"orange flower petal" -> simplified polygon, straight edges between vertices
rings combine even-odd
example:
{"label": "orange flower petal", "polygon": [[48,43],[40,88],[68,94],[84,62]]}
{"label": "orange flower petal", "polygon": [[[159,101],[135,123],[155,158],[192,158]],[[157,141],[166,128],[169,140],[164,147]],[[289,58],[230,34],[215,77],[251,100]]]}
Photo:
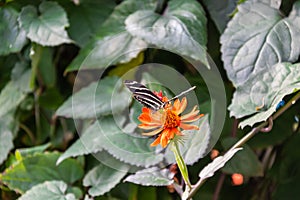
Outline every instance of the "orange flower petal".
{"label": "orange flower petal", "polygon": [[185,130],[199,130],[199,127],[195,125],[193,125],[181,123],[180,125],[180,129],[181,128]]}
{"label": "orange flower petal", "polygon": [[168,129],[168,130],[165,134],[168,139],[169,140],[173,139],[175,134],[175,130],[174,129],[178,130],[175,128],[172,129]]}
{"label": "orange flower petal", "polygon": [[153,115],[147,113],[144,113],[140,114],[139,118],[138,116],[139,121],[145,124],[162,124],[161,121],[162,121],[161,118],[161,113],[159,116]]}
{"label": "orange flower petal", "polygon": [[161,128],[161,124],[139,124],[138,127],[142,129],[148,130],[153,129]]}
{"label": "orange flower petal", "polygon": [[177,108],[176,113],[178,115],[182,113],[186,108],[187,104],[187,100],[186,97],[183,97],[183,98],[180,103],[179,108]]}
{"label": "orange flower petal", "polygon": [[160,144],[161,139],[161,135],[159,135],[154,141],[154,142],[149,145],[153,147],[154,146],[158,146],[156,145]]}
{"label": "orange flower petal", "polygon": [[168,129],[166,129],[162,132],[161,137],[160,143],[163,148],[165,148],[167,145],[169,140],[168,139],[169,131],[171,130]]}
{"label": "orange flower petal", "polygon": [[142,133],[142,135],[148,136],[152,136],[157,134],[161,132],[163,129],[164,128],[160,128],[155,130],[154,130],[150,132]]}
{"label": "orange flower petal", "polygon": [[181,117],[181,121],[188,122],[192,122],[197,120],[205,114],[198,115],[199,111],[197,108],[197,106],[194,106],[194,107],[191,112],[182,116]]}
{"label": "orange flower petal", "polygon": [[182,136],[183,135],[181,131],[177,128],[174,128],[173,130],[176,135]]}
{"label": "orange flower petal", "polygon": [[137,119],[143,123],[151,122],[152,120],[149,114],[145,113],[143,113],[139,115],[141,116],[137,117],[139,118]]}
{"label": "orange flower petal", "polygon": [[142,108],[142,113],[150,113],[151,111],[149,108],[145,107]]}
{"label": "orange flower petal", "polygon": [[198,120],[199,119],[205,115],[203,114],[199,114],[201,115],[193,116],[188,117],[190,118],[182,119],[181,122],[188,123],[194,122]]}
{"label": "orange flower petal", "polygon": [[180,100],[178,99],[177,98],[174,102],[172,109],[173,111],[177,112],[179,110],[180,106]]}

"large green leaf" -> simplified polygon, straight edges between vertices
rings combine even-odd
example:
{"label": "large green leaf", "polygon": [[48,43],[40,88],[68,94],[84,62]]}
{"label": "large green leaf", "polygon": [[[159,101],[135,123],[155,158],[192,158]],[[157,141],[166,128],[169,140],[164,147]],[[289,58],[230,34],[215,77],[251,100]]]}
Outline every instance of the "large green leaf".
{"label": "large green leaf", "polygon": [[26,93],[25,93],[19,89],[13,81],[10,81],[2,90],[0,94],[0,106],[1,104],[0,111],[0,117],[2,117],[9,112],[17,108],[18,105],[25,99],[26,95]]}
{"label": "large green leaf", "polygon": [[[263,167],[253,150],[246,145],[243,145],[243,151],[238,152],[232,159],[228,161],[222,169],[222,171],[230,174],[237,173],[244,174],[242,175],[249,176],[263,176]],[[220,142],[222,143],[222,144],[225,149],[229,149],[231,145],[238,141],[237,140],[233,138],[226,138]]]}
{"label": "large green leaf", "polygon": [[278,9],[272,7],[268,4],[252,0],[250,0],[242,4],[238,8],[239,11],[229,23],[227,28],[221,38],[221,44],[222,58],[224,62],[224,66],[227,72],[229,78],[236,86],[245,82],[250,75],[257,75],[261,74],[261,70],[268,69],[273,70],[273,65],[279,62],[292,62],[298,59],[300,51],[300,18],[299,13],[300,5],[300,1],[296,2],[289,16],[283,18]]}
{"label": "large green leaf", "polygon": [[124,181],[130,182],[146,186],[164,186],[171,185],[173,182],[174,173],[172,173],[167,169],[161,169],[157,167],[153,167],[145,169],[139,171],[134,174],[127,177]]}
{"label": "large green leaf", "polygon": [[39,200],[43,199],[52,200],[74,200],[79,198],[78,196],[76,199],[76,195],[74,193],[70,192],[68,186],[65,182],[61,181],[47,181],[45,182],[37,185],[33,187],[18,199],[21,200]]}
{"label": "large green leaf", "polygon": [[205,5],[211,17],[214,22],[220,33],[222,33],[226,27],[226,25],[230,19],[230,15],[234,10],[235,9],[237,0],[221,0],[223,1],[215,0],[204,0],[203,2]]}
{"label": "large green leaf", "polygon": [[100,68],[104,68],[118,63],[125,63],[136,57],[140,51],[144,50],[147,46],[147,43],[140,39],[132,36],[125,30],[125,26],[124,21],[129,15],[142,8],[150,8],[154,9],[155,5],[151,2],[154,0],[128,0],[123,2],[116,6],[113,12],[107,20],[99,27],[99,31],[96,35],[94,40],[90,42],[84,47],[81,50],[79,54],[67,69],[66,71],[70,71],[82,69]]}
{"label": "large green leaf", "polygon": [[17,149],[15,152],[16,158],[19,159],[19,160],[32,155],[41,153],[45,151],[45,150],[51,146],[51,143],[45,143],[47,144],[32,147]]}
{"label": "large green leaf", "polygon": [[116,186],[127,173],[129,169],[129,167],[124,165],[124,167],[122,170],[109,167],[109,166],[103,164],[99,164],[87,173],[83,180],[83,185],[86,187],[90,187],[88,191],[91,196],[97,196],[102,195],[107,192],[109,191]]}
{"label": "large green leaf", "polygon": [[150,144],[151,142],[148,138],[140,137],[125,132],[125,129],[120,129],[119,125],[123,124],[125,119],[124,117],[114,118],[111,116],[101,118],[93,124],[84,132],[79,140],[65,152],[59,160],[59,162],[67,157],[93,153],[99,152],[104,149],[116,158],[124,162],[133,165],[142,166],[146,166],[154,165],[162,161],[164,155],[160,154],[156,154],[153,148],[150,148]]}
{"label": "large green leaf", "polygon": [[70,25],[68,32],[71,38],[76,41],[77,44],[82,47],[87,44],[87,43],[99,29],[99,27],[107,18],[111,13],[116,4],[115,5],[115,1],[107,0],[96,1],[92,0],[82,0],[79,4],[75,4],[73,1],[67,1],[62,3],[67,12]]}
{"label": "large green leaf", "polygon": [[73,95],[60,106],[55,115],[71,118],[95,118],[102,115],[107,115],[113,113],[118,113],[120,112],[129,106],[130,100],[129,102],[130,94],[118,77],[108,77],[104,79],[97,82],[92,83],[88,86],[82,89],[78,92]]}
{"label": "large green leaf", "polygon": [[26,34],[24,30],[20,28],[19,28],[17,20],[18,14],[16,10],[7,6],[8,7],[0,7],[0,22],[1,20],[0,27],[0,38],[1,42],[0,49],[0,55],[7,55],[7,54],[20,51],[22,49],[26,42]]}
{"label": "large green leaf", "polygon": [[28,63],[26,62],[17,62],[14,67],[11,73],[11,79],[16,86],[19,90],[25,92],[25,93],[29,93],[33,91],[33,87],[31,87],[30,83],[32,75],[32,71],[29,67]]}
{"label": "large green leaf", "polygon": [[6,120],[1,119],[0,122],[0,164],[7,158],[8,154],[13,147],[14,147],[13,142],[13,134],[8,125],[6,121]]}
{"label": "large green leaf", "polygon": [[130,15],[126,20],[126,30],[130,32],[134,36],[138,37],[149,43],[165,49],[183,56],[189,57],[207,64],[206,51],[206,44],[207,40],[206,31],[206,20],[205,13],[200,4],[194,0],[170,0],[164,13],[161,15],[157,13],[152,9],[145,10],[147,9],[140,10]]}
{"label": "large green leaf", "polygon": [[56,165],[56,161],[60,154],[58,153],[46,153],[42,154],[36,154],[32,156],[26,157],[23,158],[5,170],[0,176],[0,181],[7,185],[11,189],[22,193],[28,190],[34,186],[45,181],[54,180],[62,180],[69,184],[73,183],[78,180],[83,176],[83,168],[76,160],[72,159],[65,160],[64,162],[57,166]]}
{"label": "large green leaf", "polygon": [[44,46],[54,46],[59,45],[64,43],[68,43],[73,42],[69,38],[65,29],[65,28],[69,26],[67,16],[63,8],[55,2],[45,1],[39,5],[38,11],[34,6],[30,5],[23,7],[21,13],[19,17],[19,21],[21,26],[26,32],[29,39]]}
{"label": "large green leaf", "polygon": [[234,94],[231,105],[229,106],[230,114],[231,116],[235,116],[236,118],[240,118],[249,115],[256,114],[240,123],[241,128],[247,125],[253,126],[254,123],[264,121],[273,114],[276,110],[277,104],[281,101],[283,97],[294,92],[295,90],[300,89],[300,85],[299,81],[300,77],[300,64],[280,63],[275,65],[271,69],[267,68],[263,70],[258,74],[254,74],[249,77],[245,84],[238,86]]}

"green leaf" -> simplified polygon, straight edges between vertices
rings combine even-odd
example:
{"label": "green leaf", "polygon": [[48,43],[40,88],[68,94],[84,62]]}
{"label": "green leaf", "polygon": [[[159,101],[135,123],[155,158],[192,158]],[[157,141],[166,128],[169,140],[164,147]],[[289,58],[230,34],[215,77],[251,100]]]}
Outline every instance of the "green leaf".
{"label": "green leaf", "polygon": [[9,128],[6,122],[2,118],[0,121],[0,164],[6,159],[10,151],[14,146],[13,143],[13,134],[11,130]]}
{"label": "green leaf", "polygon": [[0,55],[8,55],[8,54],[21,51],[26,42],[26,35],[25,31],[18,26],[18,22],[17,20],[18,16],[18,12],[12,8],[8,6],[4,7],[0,7],[0,22],[1,20],[0,29],[0,38],[1,42],[0,49]]}
{"label": "green leaf", "polygon": [[236,149],[232,149],[227,152],[222,156],[220,156],[216,157],[213,161],[204,167],[199,174],[200,180],[201,178],[203,182],[203,180],[213,176],[217,170],[218,171],[220,168],[224,167],[225,164],[230,161],[235,154],[239,151],[243,149],[244,148],[234,148]]}
{"label": "green leaf", "polygon": [[161,162],[163,158],[162,154],[156,154],[154,148],[150,148],[150,139],[129,133],[127,133],[125,129],[120,129],[125,120],[123,116],[117,117],[108,116],[101,118],[89,127],[82,135],[80,139],[59,159],[59,162],[67,157],[80,155],[90,153],[95,153],[100,151],[104,149],[116,158],[124,162],[132,165],[143,166],[147,167]]}
{"label": "green leaf", "polygon": [[63,104],[65,99],[63,97],[59,90],[55,87],[51,88],[48,88],[40,95],[38,101],[39,99],[39,105],[44,108],[46,108],[52,110],[56,110]]}
{"label": "green leaf", "polygon": [[124,181],[142,185],[147,186],[164,186],[171,185],[173,182],[172,178],[174,177],[174,174],[169,171],[168,169],[160,169],[157,167],[152,167],[150,168],[141,170],[132,175],[128,176]]}
{"label": "green leaf", "polygon": [[55,67],[53,61],[53,49],[49,47],[45,47],[35,44],[31,46],[31,52],[30,56],[31,60],[31,65],[34,72],[34,77],[48,87],[54,87],[56,80],[56,72]]}
{"label": "green leaf", "polygon": [[47,181],[45,182],[37,185],[33,187],[24,194],[17,200],[38,200],[42,199],[53,200],[73,200],[77,199],[74,193],[70,193],[68,190],[68,186],[65,182],[61,181]]}
{"label": "green leaf", "polygon": [[230,19],[230,15],[234,10],[236,7],[236,0],[221,0],[223,1],[215,0],[204,0],[203,2],[205,5],[211,17],[220,33],[222,33],[226,27],[227,24]]}
{"label": "green leaf", "polygon": [[206,45],[207,41],[206,30],[206,19],[204,10],[198,2],[194,0],[170,0],[163,15],[157,14],[153,9],[145,10],[147,9],[140,10],[130,15],[125,22],[126,26],[126,30],[130,32],[134,36],[142,39],[149,43],[165,49],[183,56],[189,57],[208,65],[206,54]]}
{"label": "green leaf", "polygon": [[65,29],[65,28],[69,26],[67,16],[63,8],[56,2],[44,1],[39,6],[38,10],[33,6],[29,5],[25,7],[23,7],[21,13],[19,17],[20,26],[25,30],[29,39],[35,42],[44,46],[54,46],[59,45],[65,43],[70,43],[72,42],[69,38]]}
{"label": "green leaf", "polygon": [[67,72],[81,69],[104,68],[115,64],[128,62],[132,59],[136,57],[142,51],[147,47],[147,43],[140,39],[132,36],[125,30],[124,22],[127,17],[134,12],[141,8],[154,8],[155,7],[152,1],[138,0],[128,0],[123,2],[116,6],[113,12],[110,16],[100,27],[93,41],[89,42],[86,46],[82,48],[79,54],[66,70]]}
{"label": "green leaf", "polygon": [[102,195],[107,192],[109,191],[116,186],[127,173],[129,169],[128,167],[125,167],[121,170],[112,168],[103,164],[99,164],[99,165],[95,167],[87,173],[83,180],[83,185],[86,187],[91,187],[88,191],[91,196],[97,196]]}
{"label": "green leaf", "polygon": [[[243,145],[243,151],[238,152],[232,159],[228,161],[222,169],[223,172],[231,174],[235,173],[239,173],[244,175],[247,176],[263,176],[263,167],[253,150],[246,145]],[[222,145],[225,149],[229,149],[237,140],[233,138],[225,138],[225,139],[221,141]]]}
{"label": "green leaf", "polygon": [[244,148],[234,148],[236,149],[232,149],[227,152],[222,156],[219,156],[216,158],[210,163],[201,170],[199,174],[200,180],[201,178],[203,182],[203,180],[213,176],[215,172],[219,170],[220,168],[224,167],[225,164],[230,161],[235,154],[239,151],[243,149]]}
{"label": "green leaf", "polygon": [[32,147],[26,148],[17,149],[15,152],[15,154],[18,160],[20,160],[26,157],[31,156],[35,154],[38,154],[44,152],[49,146],[50,148],[51,143],[45,143],[47,144]]}
{"label": "green leaf", "polygon": [[32,156],[26,157],[20,160],[13,165],[6,169],[0,176],[0,181],[7,185],[11,189],[23,193],[31,188],[36,185],[45,181],[54,180],[62,180],[69,184],[73,183],[78,180],[83,176],[83,168],[79,165],[77,161],[73,159],[66,160],[58,166],[55,164],[60,154],[56,153],[46,153],[42,154],[36,154]]}
{"label": "green leaf", "polygon": [[92,142],[89,140],[93,138],[87,137],[87,136],[91,130],[91,126],[90,128],[86,130],[86,136],[84,135],[78,140],[70,147],[59,157],[57,161],[57,165],[59,164],[66,159],[72,157],[76,157],[81,155],[85,155],[98,152],[102,150],[103,149],[101,145],[101,143],[93,142]]}
{"label": "green leaf", "polygon": [[113,113],[119,113],[129,106],[130,101],[128,99],[130,98],[130,94],[127,89],[125,89],[122,83],[119,78],[115,77],[107,77],[107,78],[91,84],[73,95],[67,100],[64,103],[56,112],[56,116],[62,116],[70,118],[95,118],[99,116],[106,115]]}
{"label": "green leaf", "polygon": [[68,32],[71,38],[81,47],[85,46],[87,43],[99,29],[99,27],[107,18],[111,13],[116,5],[114,1],[108,0],[95,1],[93,0],[82,0],[79,4],[75,4],[75,3],[71,1],[61,2],[67,12],[70,25]]}
{"label": "green leaf", "polygon": [[32,71],[29,67],[28,63],[26,62],[16,62],[11,74],[11,79],[16,86],[22,91],[26,93],[29,93],[33,91],[33,89],[30,85],[30,82]]}
{"label": "green leaf", "polygon": [[300,2],[297,1],[288,17],[283,18],[278,9],[274,8],[269,5],[262,2],[258,2],[253,0],[249,0],[238,7],[239,12],[234,16],[221,38],[221,43],[222,59],[229,78],[233,83],[233,84],[237,86],[245,82],[250,75],[253,76],[260,75],[262,70],[268,69],[273,70],[273,65],[279,62],[292,62],[297,60],[300,52],[300,23],[299,10]]}
{"label": "green leaf", "polygon": [[2,117],[11,111],[17,108],[18,105],[25,99],[26,95],[26,94],[17,87],[14,83],[15,82],[10,81],[2,90],[0,94],[0,106],[1,104],[0,111],[0,117]]}
{"label": "green leaf", "polygon": [[269,118],[276,110],[277,104],[281,101],[283,97],[294,92],[298,89],[300,89],[300,85],[299,81],[300,77],[300,64],[280,63],[275,65],[270,69],[267,68],[263,70],[261,70],[259,74],[252,74],[244,84],[237,87],[233,97],[231,105],[229,106],[230,114],[231,116],[235,116],[236,118],[240,118],[248,115],[255,114],[255,115],[241,122],[239,126],[244,127],[247,125],[251,126],[257,122],[263,121]]}

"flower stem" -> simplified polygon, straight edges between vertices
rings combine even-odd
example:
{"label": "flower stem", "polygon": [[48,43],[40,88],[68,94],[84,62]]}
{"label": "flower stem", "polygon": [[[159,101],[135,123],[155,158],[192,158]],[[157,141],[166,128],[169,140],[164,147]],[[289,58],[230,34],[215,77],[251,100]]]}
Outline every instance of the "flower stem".
{"label": "flower stem", "polygon": [[185,183],[189,188],[189,191],[192,187],[189,179],[187,167],[180,153],[180,151],[178,147],[178,144],[176,140],[173,140],[171,144],[172,144],[171,146],[171,150],[172,150],[175,156],[176,162],[178,166]]}

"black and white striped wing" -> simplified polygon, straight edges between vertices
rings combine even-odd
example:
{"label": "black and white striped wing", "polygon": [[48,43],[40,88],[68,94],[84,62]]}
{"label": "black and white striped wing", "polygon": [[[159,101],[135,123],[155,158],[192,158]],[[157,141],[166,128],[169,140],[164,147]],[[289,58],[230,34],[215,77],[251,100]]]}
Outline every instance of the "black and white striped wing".
{"label": "black and white striped wing", "polygon": [[133,97],[139,102],[145,106],[153,110],[158,110],[162,108],[163,108],[164,104],[158,97],[145,86],[135,81],[129,80],[125,80],[124,83],[133,94]]}

